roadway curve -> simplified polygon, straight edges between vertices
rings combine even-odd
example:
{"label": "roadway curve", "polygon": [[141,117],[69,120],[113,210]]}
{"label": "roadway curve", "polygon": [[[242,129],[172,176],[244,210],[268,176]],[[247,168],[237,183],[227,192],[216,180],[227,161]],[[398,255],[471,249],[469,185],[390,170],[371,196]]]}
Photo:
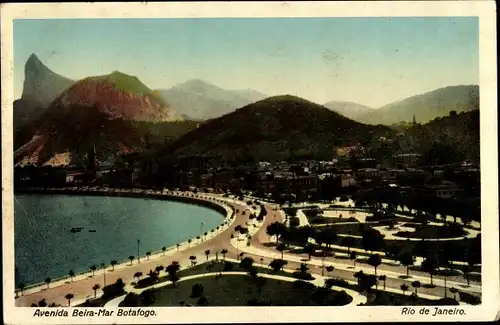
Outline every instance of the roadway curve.
{"label": "roadway curve", "polygon": [[[173,250],[166,256],[160,253],[150,257],[150,260],[144,260],[139,264],[135,262],[131,265],[122,265],[111,272],[109,268],[106,272],[106,280],[107,284],[115,282],[120,277],[126,284],[135,281],[133,275],[138,271],[145,273],[159,265],[167,265],[176,260],[183,266],[190,265],[189,256],[194,255],[200,260],[205,258],[205,251],[209,249],[212,255],[216,252],[220,253],[222,249],[228,249],[227,258],[237,259],[241,249],[247,250],[244,256],[250,256],[258,263],[267,264],[276,257],[277,252],[272,245],[273,240],[266,234],[266,227],[274,221],[283,221],[283,213],[279,210],[274,210],[276,206],[263,202],[264,206],[267,211],[266,217],[250,240],[250,249],[246,249],[246,245],[236,248],[231,243],[231,236],[235,225],[244,225],[248,220],[249,213],[255,212],[244,202],[224,198],[218,195],[196,195],[200,199],[211,200],[215,202],[224,201],[236,211],[232,225],[197,245],[189,247],[184,247],[179,251]],[[95,276],[78,278],[73,282],[67,283],[41,291],[33,292],[28,292],[16,299],[16,306],[29,306],[43,298],[49,303],[53,302],[65,306],[67,302],[64,296],[69,293],[74,294],[73,305],[93,296],[92,286],[97,283],[103,286],[104,277],[102,271],[98,271]],[[406,275],[406,268],[401,266],[385,265],[379,265],[378,274],[387,274],[387,291],[397,292],[401,284],[405,283],[409,285],[409,281],[428,279],[428,274],[412,270],[411,275],[416,278],[405,280],[396,275]],[[359,270],[368,268],[374,270],[370,266],[364,265],[355,269],[351,265],[351,261],[335,258],[327,258],[324,264],[336,266],[334,271],[327,276],[343,278],[349,281],[353,280],[353,273]],[[307,254],[287,254],[283,257],[288,261],[287,269],[297,269],[303,261],[309,264],[310,272],[317,275],[322,274],[322,269],[318,259],[307,262]],[[442,278],[434,276],[436,288],[420,288],[418,293],[430,296],[442,297],[445,289],[441,286]],[[459,277],[448,277],[448,286],[457,284],[457,290],[480,292],[480,287],[476,285],[466,288],[463,279]]]}

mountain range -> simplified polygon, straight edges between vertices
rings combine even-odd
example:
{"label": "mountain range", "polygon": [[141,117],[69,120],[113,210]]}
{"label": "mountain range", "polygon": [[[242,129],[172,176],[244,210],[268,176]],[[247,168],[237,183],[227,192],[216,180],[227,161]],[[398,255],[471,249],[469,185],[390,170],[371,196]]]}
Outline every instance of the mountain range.
{"label": "mountain range", "polygon": [[[478,86],[457,86],[442,88],[429,93],[419,95],[376,109],[350,102],[330,102],[322,106],[298,97],[288,95],[269,97],[254,90],[227,90],[200,80],[191,80],[168,89],[154,90],[148,87],[136,77],[115,71],[107,75],[90,77],[75,81],[52,72],[33,54],[26,63],[22,97],[14,103],[15,143],[15,163],[64,165],[82,162],[94,146],[100,160],[113,160],[121,155],[143,151],[153,146],[163,154],[177,157],[196,154],[224,155],[229,159],[287,159],[291,157],[329,158],[336,147],[358,143],[369,144],[381,137],[391,138],[398,130],[377,124],[393,124],[400,121],[411,121],[414,113],[419,123],[441,118],[453,111],[459,113],[479,109]],[[449,137],[460,138],[452,121],[443,129],[427,129],[417,137],[424,140],[428,134],[440,135],[446,130]],[[474,136],[462,139],[471,145],[475,142]],[[477,132],[469,125],[461,129],[465,132]]]}
{"label": "mountain range", "polygon": [[414,114],[417,123],[426,123],[438,117],[447,116],[452,111],[458,112],[456,113],[471,111],[479,109],[479,86],[475,85],[460,85],[456,86],[452,86],[436,89],[436,90],[397,101],[374,110],[368,110],[364,113],[357,116],[358,121],[371,124],[380,124],[389,125],[401,122],[412,122]]}
{"label": "mountain range", "polygon": [[331,101],[324,104],[325,107],[331,110],[347,117],[354,120],[359,120],[360,117],[374,110],[375,109],[364,105],[352,102],[340,101]]}
{"label": "mountain range", "polygon": [[267,97],[266,95],[252,90],[227,90],[198,79],[193,79],[175,86],[169,89],[158,90],[159,95],[177,109],[182,112],[191,119],[198,120],[206,120],[219,117],[234,110]]}

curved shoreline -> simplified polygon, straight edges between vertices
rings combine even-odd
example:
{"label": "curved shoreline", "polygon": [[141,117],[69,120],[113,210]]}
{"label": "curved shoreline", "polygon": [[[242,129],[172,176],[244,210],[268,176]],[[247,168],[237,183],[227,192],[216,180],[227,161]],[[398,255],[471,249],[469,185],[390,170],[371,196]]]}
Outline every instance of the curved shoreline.
{"label": "curved shoreline", "polygon": [[200,206],[213,209],[220,213],[226,218],[226,210],[220,204],[209,201],[208,202],[206,197],[196,196],[196,194],[191,194],[194,196],[188,196],[184,194],[185,192],[178,192],[183,194],[175,194],[176,192],[167,192],[147,190],[142,190],[138,191],[121,189],[115,189],[108,191],[102,189],[94,190],[86,190],[82,189],[72,190],[63,188],[61,189],[39,189],[33,188],[31,189],[16,192],[13,194],[43,194],[70,195],[77,196],[83,194],[87,196],[116,197],[142,198],[181,202]]}
{"label": "curved shoreline", "polygon": [[[227,228],[231,226],[234,221],[233,217],[235,213],[233,207],[222,200],[216,198],[183,192],[167,192],[147,190],[127,189],[114,189],[111,191],[106,191],[101,189],[95,190],[89,190],[79,189],[75,190],[62,188],[60,189],[48,189],[33,188],[22,191],[18,191],[13,194],[34,194],[53,195],[84,196],[119,197],[150,199],[178,202],[195,205],[214,210],[222,215],[223,219],[220,223],[220,229],[212,236],[209,231],[206,239],[196,241],[196,235],[166,248],[165,253],[160,248],[151,252],[150,259],[160,254],[169,254],[173,252],[180,251],[200,245],[205,241],[215,237]],[[45,290],[46,282],[38,282],[24,286],[24,292],[33,290],[40,291]],[[51,287],[67,284],[70,279],[69,275],[63,275],[52,279],[51,283]],[[129,265],[130,259],[119,260],[114,269]],[[74,279],[80,276],[86,276],[93,273],[88,270],[75,273]],[[143,259],[147,258],[146,254],[137,257]],[[197,236],[203,237],[203,232]],[[55,284],[62,281],[65,281],[60,284]],[[184,246],[189,245],[189,247]]]}

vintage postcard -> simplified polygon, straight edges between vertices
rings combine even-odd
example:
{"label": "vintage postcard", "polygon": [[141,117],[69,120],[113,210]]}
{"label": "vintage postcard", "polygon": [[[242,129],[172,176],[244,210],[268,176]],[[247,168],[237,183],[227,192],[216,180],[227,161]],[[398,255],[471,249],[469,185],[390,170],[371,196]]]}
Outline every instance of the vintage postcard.
{"label": "vintage postcard", "polygon": [[3,311],[6,324],[72,324],[270,322],[463,321],[496,320],[499,309],[499,266],[496,39],[495,8],[493,1],[397,2],[100,3],[8,4],[1,6],[2,114]]}

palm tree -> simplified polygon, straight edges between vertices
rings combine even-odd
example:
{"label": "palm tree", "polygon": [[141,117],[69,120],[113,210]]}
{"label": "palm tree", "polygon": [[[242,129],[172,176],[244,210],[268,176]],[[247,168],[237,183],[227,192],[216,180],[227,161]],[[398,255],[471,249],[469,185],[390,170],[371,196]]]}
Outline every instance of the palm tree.
{"label": "palm tree", "polygon": [[209,256],[211,251],[209,250],[211,249],[207,249],[206,251],[205,249],[206,260],[208,261]]}
{"label": "palm tree", "polygon": [[96,265],[92,265],[91,264],[90,269],[92,271],[92,275],[93,277],[97,268]]}
{"label": "palm tree", "polygon": [[179,243],[176,244],[177,250],[178,251],[179,251],[180,245]]}
{"label": "palm tree", "polygon": [[65,295],[65,299],[69,300],[68,301],[68,306],[70,306],[71,300],[74,296],[73,294],[69,293]]}
{"label": "palm tree", "polygon": [[330,265],[326,267],[327,272],[332,272],[334,269],[335,268],[331,265]]}
{"label": "palm tree", "polygon": [[191,260],[191,264],[193,267],[196,263],[196,256],[192,255],[188,258]]}
{"label": "palm tree", "polygon": [[261,257],[260,259],[261,265],[263,265],[264,259]]}
{"label": "palm tree", "polygon": [[385,275],[381,275],[379,278],[379,280],[383,281],[383,290],[387,289],[386,288],[386,284],[387,276]]}
{"label": "palm tree", "polygon": [[22,296],[24,293],[25,284],[24,283],[20,283],[19,282],[18,287],[21,293]]}
{"label": "palm tree", "polygon": [[353,251],[351,253],[350,251],[349,257],[352,261],[353,259],[353,267],[355,268],[356,266],[357,252]]}
{"label": "palm tree", "polygon": [[225,256],[228,252],[228,250],[226,249],[222,249],[221,253],[223,256],[223,261],[225,261]]}
{"label": "palm tree", "polygon": [[131,255],[131,256],[128,257],[128,259],[130,260],[130,264],[131,266],[135,257]]}
{"label": "palm tree", "polygon": [[68,276],[69,275],[72,282],[73,282],[73,277],[74,279],[75,274],[73,270],[71,270],[68,272]]}
{"label": "palm tree", "polygon": [[180,267],[179,263],[177,261],[173,261],[172,263],[165,268],[166,271],[169,275],[170,279],[172,282],[174,286],[179,279],[179,277],[177,273],[179,271]]}
{"label": "palm tree", "polygon": [[110,263],[110,264],[112,267],[112,271],[114,271],[114,268],[117,263],[117,261],[116,260],[112,260]]}
{"label": "palm tree", "polygon": [[138,271],[137,273],[136,271],[133,277],[138,279],[136,280],[139,281],[139,279],[143,274],[142,272]]}
{"label": "palm tree", "polygon": [[163,255],[165,256],[166,248],[164,245],[162,248]]}
{"label": "palm tree", "polygon": [[357,280],[359,286],[360,282],[360,281],[363,276],[364,276],[364,272],[361,270],[353,274],[353,278],[354,276]]}
{"label": "palm tree", "polygon": [[202,237],[198,236],[195,238],[198,240],[198,244],[200,242],[201,238]]}
{"label": "palm tree", "polygon": [[463,265],[462,268],[463,273],[466,278],[468,288],[470,285],[470,272],[474,269],[471,266],[466,264],[467,265]]}
{"label": "palm tree", "polygon": [[208,232],[204,232],[204,239],[205,241],[208,234]]}
{"label": "palm tree", "polygon": [[407,268],[407,277],[409,277],[409,267],[413,265],[415,261],[415,257],[409,252],[406,252],[399,256],[399,263]]}
{"label": "palm tree", "polygon": [[409,289],[408,285],[404,284],[403,283],[400,287],[401,291],[402,289],[403,295],[405,295],[405,292]]}
{"label": "palm tree", "polygon": [[433,284],[433,276],[435,271],[438,266],[438,264],[436,258],[429,256],[422,262],[421,267],[425,272],[429,273],[430,277],[430,281],[431,287]]}
{"label": "palm tree", "polygon": [[188,239],[187,243],[188,241],[188,246],[189,248],[192,241],[192,239]]}
{"label": "palm tree", "polygon": [[96,298],[96,293],[99,288],[100,290],[100,285],[98,284],[94,284],[92,288],[92,289],[94,292],[94,298]]}
{"label": "palm tree", "polygon": [[150,269],[149,273],[148,274],[148,275],[152,281],[153,284],[157,279],[158,277],[158,273]]}
{"label": "palm tree", "polygon": [[286,244],[282,243],[279,243],[276,247],[277,250],[281,252],[281,259],[283,259],[284,250],[286,249]]}
{"label": "palm tree", "polygon": [[51,281],[51,279],[52,278],[48,277],[45,279],[45,283],[47,284],[47,290],[49,287],[49,285]]}
{"label": "palm tree", "polygon": [[421,285],[420,281],[413,281],[411,284],[411,285],[414,289],[415,296],[416,295],[418,295],[418,288],[422,287],[421,286]]}
{"label": "palm tree", "polygon": [[457,297],[458,289],[457,289],[453,287],[452,287],[449,289],[452,294],[454,295],[454,299],[457,300]]}
{"label": "palm tree", "polygon": [[146,251],[147,260],[149,260],[149,255],[150,257],[151,253],[149,250],[147,253]]}
{"label": "palm tree", "polygon": [[375,275],[377,275],[377,268],[381,263],[382,261],[380,255],[376,254],[371,254],[368,260],[368,264],[369,264],[374,267]]}

